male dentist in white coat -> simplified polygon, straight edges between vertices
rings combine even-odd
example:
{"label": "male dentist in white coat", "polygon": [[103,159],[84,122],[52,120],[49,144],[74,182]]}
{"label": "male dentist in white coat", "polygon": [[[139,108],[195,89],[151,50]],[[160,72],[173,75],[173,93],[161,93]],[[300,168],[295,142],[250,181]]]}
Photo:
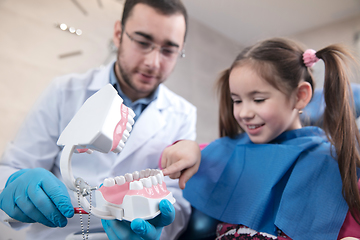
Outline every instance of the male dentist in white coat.
{"label": "male dentist in white coat", "polygon": [[[0,208],[5,212],[0,212],[0,217],[5,218],[5,213],[20,222],[11,224],[14,228],[30,225],[27,234],[27,239],[64,239],[68,235],[81,229],[79,216],[74,214],[73,208],[78,206],[73,193],[69,194],[61,180],[59,164],[62,149],[56,143],[61,133],[88,97],[110,82],[115,87],[127,106],[133,109],[136,115],[135,123],[125,147],[120,154],[111,153],[105,154],[94,151],[92,154],[74,154],[72,158],[72,168],[74,176],[82,177],[92,186],[99,186],[105,178],[118,176],[149,168],[158,168],[159,160],[163,149],[178,140],[185,139],[195,140],[196,134],[196,108],[184,99],[172,92],[162,84],[173,70],[177,61],[183,50],[187,26],[187,13],[181,2],[177,0],[168,1],[158,0],[126,0],[122,20],[115,23],[113,40],[118,49],[117,60],[105,67],[90,70],[83,74],[71,74],[55,79],[41,97],[19,130],[17,137],[9,144],[1,160],[0,167]],[[176,213],[174,222],[162,230],[160,239],[176,239],[188,223],[190,212],[190,205],[182,196],[177,180],[166,178],[167,187],[173,194],[176,199],[175,208]],[[102,227],[100,219],[91,216],[90,229]]]}

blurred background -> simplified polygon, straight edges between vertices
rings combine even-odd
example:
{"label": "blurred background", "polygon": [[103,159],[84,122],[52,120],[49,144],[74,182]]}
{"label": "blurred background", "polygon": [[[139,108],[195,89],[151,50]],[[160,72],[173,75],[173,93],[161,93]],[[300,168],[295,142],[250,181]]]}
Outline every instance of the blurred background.
{"label": "blurred background", "polygon": [[[271,37],[287,37],[302,42],[306,47],[318,50],[332,43],[343,43],[359,58],[360,52],[360,0],[247,0],[183,0],[189,14],[189,26],[186,44],[186,57],[179,60],[173,74],[165,83],[168,87],[198,107],[197,139],[199,143],[210,142],[218,136],[218,108],[214,85],[218,75],[223,69],[229,66],[241,49],[260,40]],[[41,93],[54,77],[73,72],[83,73],[91,68],[103,65],[114,59],[116,50],[111,43],[114,22],[120,19],[123,5],[123,0],[0,0],[0,151],[0,155],[5,150],[6,144],[14,138],[21,123]],[[24,230],[18,232],[12,231],[0,224],[0,240],[17,239],[24,239]],[[314,67],[318,87],[322,87],[323,67],[320,60]],[[62,22],[71,28],[71,32],[60,30]],[[358,81],[356,76],[353,81]]]}

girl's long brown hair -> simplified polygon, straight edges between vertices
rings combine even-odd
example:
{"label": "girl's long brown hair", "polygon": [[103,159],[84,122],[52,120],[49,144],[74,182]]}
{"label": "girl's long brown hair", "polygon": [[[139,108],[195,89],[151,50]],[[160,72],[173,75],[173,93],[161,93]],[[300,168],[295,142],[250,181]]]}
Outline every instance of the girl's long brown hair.
{"label": "girl's long brown hair", "polygon": [[[357,167],[360,167],[360,156],[359,149],[360,136],[355,119],[354,103],[347,68],[349,61],[355,61],[351,54],[343,47],[339,45],[331,45],[316,52],[316,56],[324,61],[325,67],[324,96],[326,105],[323,118],[324,122],[323,128],[330,142],[336,149],[337,160],[342,180],[342,185],[343,195],[355,220],[360,224],[360,196],[358,186]],[[223,71],[220,76],[217,83],[218,91],[220,99],[219,110],[219,131],[220,137],[228,136],[232,138],[239,134],[242,130],[234,118],[232,100],[230,95],[229,82],[229,77],[233,68],[242,64],[250,64],[257,71],[260,76],[266,80],[276,88],[288,95],[297,88],[298,84],[303,80],[309,82],[314,90],[314,82],[310,69],[304,65],[302,57],[304,50],[299,44],[287,39],[274,38],[274,39],[265,40],[245,49],[238,55],[230,68]]]}

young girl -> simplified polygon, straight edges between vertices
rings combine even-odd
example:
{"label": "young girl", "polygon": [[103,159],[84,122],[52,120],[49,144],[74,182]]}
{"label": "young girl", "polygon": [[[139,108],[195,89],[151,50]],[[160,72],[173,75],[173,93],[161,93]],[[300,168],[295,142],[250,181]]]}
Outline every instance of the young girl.
{"label": "young girl", "polygon": [[[194,207],[206,214],[221,221],[217,228],[218,239],[336,239],[344,237],[360,237],[360,227],[359,223],[360,201],[359,189],[357,184],[360,164],[359,147],[359,134],[355,120],[350,85],[344,68],[351,57],[343,48],[337,45],[332,45],[319,51],[309,50],[305,51],[292,41],[284,39],[271,39],[263,41],[243,50],[237,57],[231,67],[223,72],[218,82],[220,97],[220,138],[206,147],[201,153],[201,162],[199,170],[188,182],[184,191],[184,195]],[[324,96],[326,105],[323,118],[323,130],[317,127],[302,127],[300,116],[312,97],[314,87],[314,83],[310,67],[321,58],[325,64]],[[186,149],[186,142],[182,142],[182,148]],[[187,148],[186,155],[190,154]]]}

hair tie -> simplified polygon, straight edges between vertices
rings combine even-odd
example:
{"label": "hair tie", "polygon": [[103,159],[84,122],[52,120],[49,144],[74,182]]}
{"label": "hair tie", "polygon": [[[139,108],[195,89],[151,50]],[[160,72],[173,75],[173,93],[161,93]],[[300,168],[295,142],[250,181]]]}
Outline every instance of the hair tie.
{"label": "hair tie", "polygon": [[316,55],[316,51],[312,49],[307,49],[303,54],[303,60],[306,67],[312,67],[318,60],[319,62],[319,58]]}

